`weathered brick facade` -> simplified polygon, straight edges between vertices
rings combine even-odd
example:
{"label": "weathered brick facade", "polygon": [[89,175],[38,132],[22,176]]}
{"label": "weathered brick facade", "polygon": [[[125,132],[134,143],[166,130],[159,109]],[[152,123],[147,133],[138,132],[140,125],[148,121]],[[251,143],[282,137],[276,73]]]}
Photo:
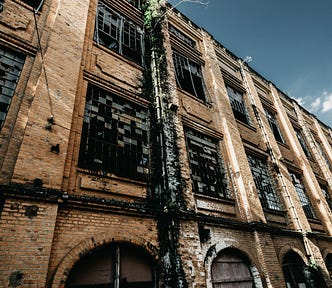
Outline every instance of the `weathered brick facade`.
{"label": "weathered brick facade", "polygon": [[147,1],[149,5],[141,5],[141,1],[113,0],[51,0],[39,1],[1,0],[0,29],[0,287],[220,287],[332,287],[332,129],[320,121],[215,40],[211,35],[169,6],[159,6],[159,1]]}

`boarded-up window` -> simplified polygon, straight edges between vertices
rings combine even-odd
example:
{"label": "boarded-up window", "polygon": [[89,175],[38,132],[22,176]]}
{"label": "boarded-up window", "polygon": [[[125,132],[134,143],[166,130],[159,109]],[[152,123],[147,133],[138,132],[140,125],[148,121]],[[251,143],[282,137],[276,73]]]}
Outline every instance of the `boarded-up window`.
{"label": "boarded-up window", "polygon": [[139,247],[123,243],[114,243],[105,247],[97,249],[84,257],[74,266],[69,275],[66,284],[66,288],[98,288],[106,287],[109,288],[157,288],[157,282],[155,278],[155,265],[148,253]]}
{"label": "boarded-up window", "polygon": [[213,262],[211,267],[212,279],[213,288],[251,288],[255,287],[254,280],[250,268],[248,259],[243,254],[238,251],[234,249],[228,249],[221,252]]}
{"label": "boarded-up window", "polygon": [[87,93],[85,110],[83,123],[79,161],[79,167],[91,170],[97,170],[112,173],[119,176],[140,180],[147,180],[148,171],[149,158],[148,137],[147,109],[137,104],[116,95],[115,94],[89,84]]}
{"label": "boarded-up window", "polygon": [[5,119],[7,115],[15,90],[25,59],[25,56],[21,54],[9,49],[5,47],[0,46],[0,131],[4,124]]}
{"label": "boarded-up window", "polygon": [[227,175],[221,155],[218,140],[198,132],[192,129],[187,128],[185,131],[188,154],[189,161],[191,172],[191,176],[194,192],[221,198],[230,199],[231,197],[228,187]]}

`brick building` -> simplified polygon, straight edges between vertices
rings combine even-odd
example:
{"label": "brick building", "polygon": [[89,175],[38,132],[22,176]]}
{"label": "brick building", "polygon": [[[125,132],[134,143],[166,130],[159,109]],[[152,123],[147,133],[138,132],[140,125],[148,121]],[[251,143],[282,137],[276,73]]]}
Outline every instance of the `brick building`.
{"label": "brick building", "polygon": [[222,287],[332,287],[332,128],[324,124],[220,44],[213,37],[170,6],[160,6],[155,0],[144,6],[140,0],[51,0],[39,1],[4,0],[0,4],[0,287]]}

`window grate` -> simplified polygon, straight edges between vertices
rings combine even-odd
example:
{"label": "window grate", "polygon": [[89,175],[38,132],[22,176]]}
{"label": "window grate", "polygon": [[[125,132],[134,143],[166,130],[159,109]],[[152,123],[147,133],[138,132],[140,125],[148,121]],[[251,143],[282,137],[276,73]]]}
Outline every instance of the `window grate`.
{"label": "window grate", "polygon": [[173,60],[174,62],[177,86],[187,92],[204,101],[206,100],[205,95],[203,77],[200,65],[187,58],[180,54],[174,51],[173,54]]}
{"label": "window grate", "polygon": [[3,126],[14,94],[19,77],[25,61],[25,56],[12,50],[8,49],[4,47],[0,47],[0,131]]}
{"label": "window grate", "polygon": [[273,187],[270,175],[269,176],[268,167],[266,161],[252,155],[248,154],[247,156],[249,164],[256,187],[261,203],[262,207],[268,209],[278,211],[282,211],[279,199],[274,190]]}
{"label": "window grate", "polygon": [[188,128],[185,131],[186,141],[191,172],[191,178],[194,192],[210,196],[227,199],[231,199],[231,195],[228,186],[228,182],[226,170],[219,150],[219,141],[206,135],[200,133]]}
{"label": "window grate", "polygon": [[243,94],[240,92],[229,86],[226,86],[226,87],[230,102],[233,112],[235,118],[240,121],[249,125],[250,125],[250,120],[248,111],[243,98]]}
{"label": "window grate", "polygon": [[286,143],[285,142],[283,138],[280,130],[279,125],[277,121],[275,113],[272,112],[266,109],[263,110],[265,110],[265,114],[271,129],[273,133],[276,140],[277,141],[282,143]]}
{"label": "window grate", "polygon": [[118,13],[112,10],[112,9],[102,2],[98,2],[98,10],[96,22],[95,34],[94,38],[96,42],[124,56],[141,65],[143,61],[142,53],[143,33],[141,28]]}
{"label": "window grate", "polygon": [[321,144],[321,142],[320,144],[317,140],[316,143],[318,147],[319,151],[320,149],[321,154],[330,170],[332,171],[332,166]]}
{"label": "window grate", "polygon": [[300,179],[299,180],[299,176],[293,173],[290,173],[290,175],[292,179],[293,184],[295,188],[301,203],[303,209],[306,215],[309,219],[317,219],[317,218],[314,212],[311,204],[307,194],[306,193],[305,189]]}
{"label": "window grate", "polygon": [[82,133],[79,161],[79,167],[89,169],[102,171],[112,173],[119,176],[140,180],[146,180],[149,172],[148,166],[149,160],[147,109],[120,97],[114,94],[89,84],[87,94]]}

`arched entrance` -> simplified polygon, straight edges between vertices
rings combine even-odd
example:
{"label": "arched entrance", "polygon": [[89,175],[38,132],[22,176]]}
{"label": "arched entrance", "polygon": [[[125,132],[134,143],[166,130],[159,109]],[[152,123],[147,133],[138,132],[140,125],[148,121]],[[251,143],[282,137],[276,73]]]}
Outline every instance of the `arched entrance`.
{"label": "arched entrance", "polygon": [[221,251],[216,258],[212,261],[211,272],[212,282],[213,288],[251,288],[256,287],[254,282],[254,278],[251,269],[250,261],[244,254],[239,251],[235,249],[230,248]]}
{"label": "arched entrance", "polygon": [[304,270],[305,264],[301,257],[295,252],[293,251],[289,251],[285,256],[282,264],[283,272],[287,288],[306,288]]}
{"label": "arched entrance", "polygon": [[84,256],[74,265],[68,276],[65,288],[111,288],[157,288],[156,269],[156,265],[151,256],[142,248],[128,243],[119,242],[115,242],[95,249]]}

